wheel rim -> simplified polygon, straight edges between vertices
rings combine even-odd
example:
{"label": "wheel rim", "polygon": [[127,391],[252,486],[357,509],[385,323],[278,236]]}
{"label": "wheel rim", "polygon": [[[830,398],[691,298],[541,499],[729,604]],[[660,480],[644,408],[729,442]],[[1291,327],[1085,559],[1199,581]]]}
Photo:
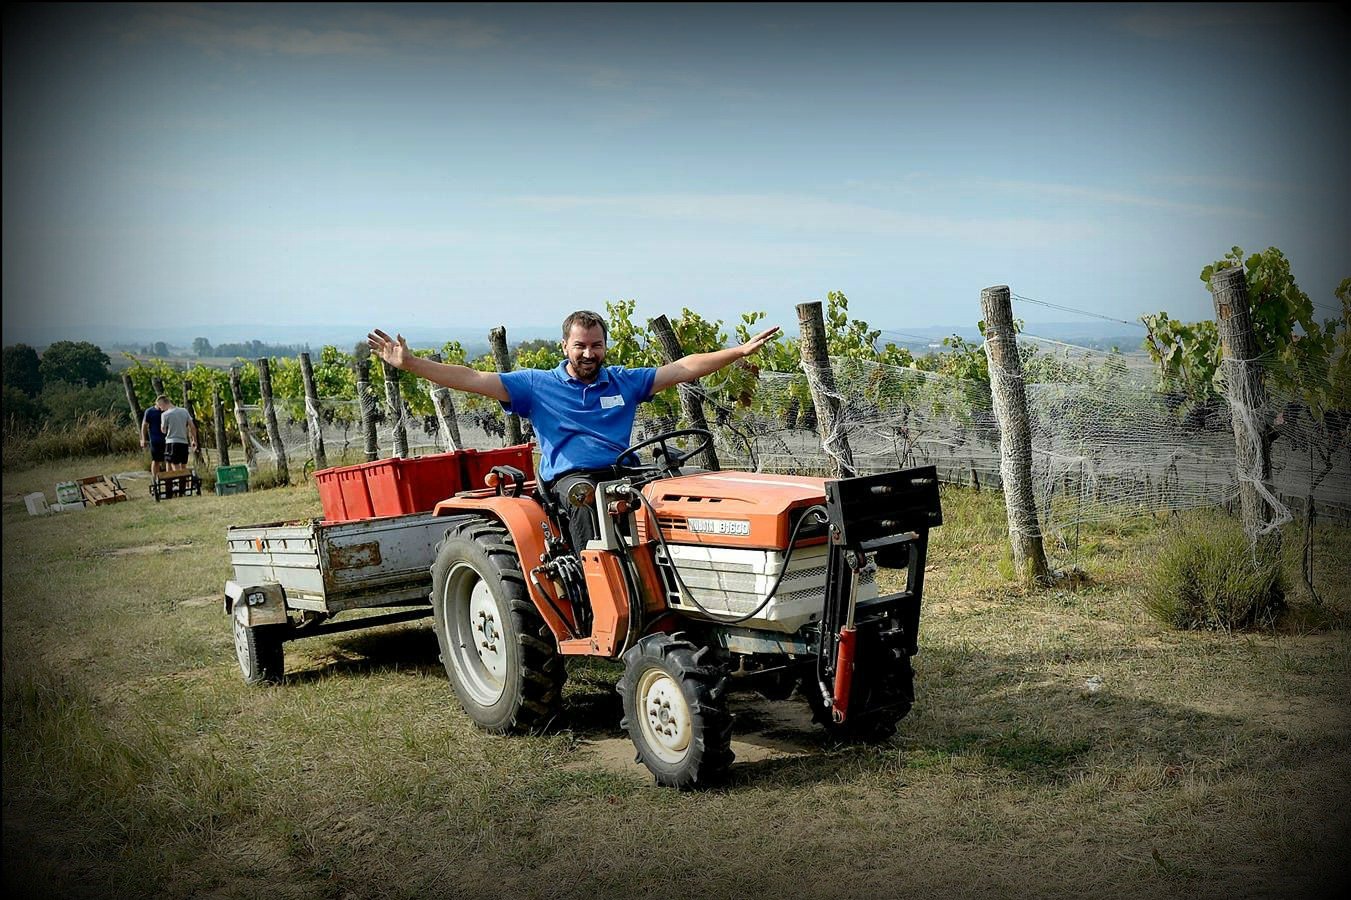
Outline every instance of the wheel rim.
{"label": "wheel rim", "polygon": [[253,675],[253,669],[247,627],[240,620],[238,616],[233,616],[234,624],[234,637],[238,663],[243,673],[247,676]]}
{"label": "wheel rim", "polygon": [[679,763],[687,753],[692,735],[692,720],[689,706],[678,682],[667,673],[659,669],[649,669],[639,680],[637,695],[641,706],[640,720],[642,733],[649,747],[665,763]]}
{"label": "wheel rim", "polygon": [[507,635],[500,610],[491,589],[471,566],[463,563],[456,565],[449,574],[443,599],[447,645],[462,687],[475,702],[483,706],[491,706],[504,695],[507,676]]}

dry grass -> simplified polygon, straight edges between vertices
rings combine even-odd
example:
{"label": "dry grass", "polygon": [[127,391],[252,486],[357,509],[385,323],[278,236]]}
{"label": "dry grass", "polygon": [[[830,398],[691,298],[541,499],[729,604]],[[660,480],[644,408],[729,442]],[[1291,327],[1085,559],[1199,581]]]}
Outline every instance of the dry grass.
{"label": "dry grass", "polygon": [[[1340,882],[1350,820],[1351,731],[1345,697],[1351,682],[1351,639],[1336,625],[1351,602],[1344,574],[1318,584],[1334,613],[1307,614],[1297,594],[1284,626],[1257,634],[1181,633],[1163,628],[1142,610],[1139,586],[1159,542],[1158,524],[1143,519],[1086,531],[1077,561],[1090,580],[1079,589],[1025,593],[1004,575],[1003,511],[993,495],[945,492],[945,526],[934,534],[917,666],[919,702],[889,745],[839,746],[808,726],[798,706],[737,698],[740,759],[726,789],[692,796],[658,789],[613,751],[621,737],[614,665],[583,660],[570,668],[568,727],[544,737],[493,737],[475,730],[455,705],[426,626],[408,625],[289,644],[285,685],[250,689],[239,680],[226,618],[211,599],[229,575],[223,528],[319,514],[312,485],[155,503],[140,489],[129,503],[38,519],[25,515],[21,494],[75,476],[133,468],[131,457],[10,473],[4,479],[4,870],[7,889],[34,896],[397,897],[1090,896],[1160,897],[1316,896]],[[1351,543],[1345,528],[1319,531],[1319,560],[1345,559]]]}
{"label": "dry grass", "polygon": [[57,426],[45,422],[39,430],[31,431],[5,429],[3,443],[3,466],[5,471],[20,470],[60,460],[74,460],[101,455],[131,453],[139,449],[139,433],[125,422],[125,417],[115,413],[90,412],[79,415],[74,422]]}

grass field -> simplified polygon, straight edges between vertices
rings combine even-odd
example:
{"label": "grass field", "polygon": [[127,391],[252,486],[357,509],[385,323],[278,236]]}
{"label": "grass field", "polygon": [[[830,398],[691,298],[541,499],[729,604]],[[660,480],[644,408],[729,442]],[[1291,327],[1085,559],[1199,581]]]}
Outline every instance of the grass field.
{"label": "grass field", "polygon": [[566,727],[542,737],[492,737],[475,729],[455,704],[428,625],[412,624],[288,644],[285,684],[253,689],[240,680],[220,591],[229,574],[224,528],[319,515],[313,485],[154,503],[143,480],[127,480],[131,502],[38,518],[27,516],[21,496],[73,477],[141,469],[136,457],[113,457],[4,474],[3,705],[4,879],[9,896],[278,898],[565,897],[1296,897],[1334,894],[1345,879],[1351,815],[1351,590],[1345,577],[1351,533],[1327,526],[1316,535],[1323,608],[1298,595],[1277,631],[1252,634],[1174,633],[1143,613],[1137,585],[1159,541],[1160,521],[1144,518],[1084,529],[1078,561],[1089,581],[1077,589],[1026,593],[1008,578],[1003,510],[997,495],[944,491],[945,525],[934,533],[916,668],[918,702],[892,742],[872,747],[835,744],[809,724],[804,705],[735,697],[737,759],[727,787],[691,795],[655,788],[620,730],[615,665],[584,661],[570,668]]}

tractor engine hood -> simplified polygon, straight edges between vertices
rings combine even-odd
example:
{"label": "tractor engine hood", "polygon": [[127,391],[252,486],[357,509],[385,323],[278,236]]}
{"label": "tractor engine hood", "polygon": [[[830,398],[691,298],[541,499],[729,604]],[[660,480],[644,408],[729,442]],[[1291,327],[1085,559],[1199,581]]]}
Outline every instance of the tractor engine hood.
{"label": "tractor engine hood", "polygon": [[[740,548],[785,549],[794,526],[808,508],[825,503],[825,478],[742,472],[706,472],[659,480],[644,486],[643,492],[655,511],[663,536],[668,543],[693,544]],[[798,545],[821,544],[825,538],[825,525],[814,521],[804,523],[798,534]],[[639,517],[639,535],[642,540],[650,537],[653,525],[645,509]]]}

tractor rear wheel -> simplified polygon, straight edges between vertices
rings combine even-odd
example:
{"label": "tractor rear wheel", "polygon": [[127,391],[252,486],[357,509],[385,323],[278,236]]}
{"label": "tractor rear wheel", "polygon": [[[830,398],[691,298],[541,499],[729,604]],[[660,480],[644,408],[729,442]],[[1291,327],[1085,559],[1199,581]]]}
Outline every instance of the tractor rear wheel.
{"label": "tractor rear wheel", "polygon": [[617,686],[623,702],[624,718],[621,725],[627,730],[637,749],[637,757],[653,774],[658,785],[687,789],[718,781],[732,763],[731,736],[732,717],[726,706],[727,675],[718,667],[701,663],[708,648],[698,648],[689,642],[661,633],[646,637],[624,654],[625,671]]}
{"label": "tractor rear wheel", "polygon": [[493,733],[543,730],[561,715],[565,669],[553,636],[529,597],[517,552],[508,532],[499,523],[483,518],[468,518],[452,524],[440,545],[432,569],[432,607],[441,657],[452,685],[467,714],[478,725]]}

